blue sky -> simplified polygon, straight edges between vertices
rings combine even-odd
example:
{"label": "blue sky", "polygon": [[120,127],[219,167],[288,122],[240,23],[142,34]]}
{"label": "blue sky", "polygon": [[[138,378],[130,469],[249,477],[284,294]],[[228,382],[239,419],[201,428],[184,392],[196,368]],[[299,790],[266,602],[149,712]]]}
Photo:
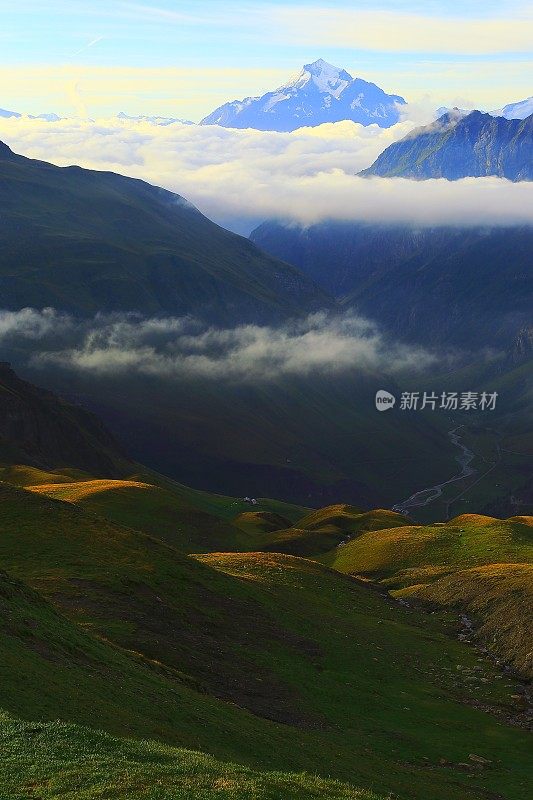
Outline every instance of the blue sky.
{"label": "blue sky", "polygon": [[291,2],[222,2],[218,0],[135,2],[111,0],[0,2],[0,107],[31,113],[54,111],[61,114],[104,116],[122,110],[132,114],[161,114],[198,119],[224,101],[273,89],[307,62],[322,57],[411,100],[420,101],[427,94],[435,104],[461,103],[491,108],[532,95],[533,60],[527,46],[533,40],[530,5],[506,2],[364,2],[298,0]]}

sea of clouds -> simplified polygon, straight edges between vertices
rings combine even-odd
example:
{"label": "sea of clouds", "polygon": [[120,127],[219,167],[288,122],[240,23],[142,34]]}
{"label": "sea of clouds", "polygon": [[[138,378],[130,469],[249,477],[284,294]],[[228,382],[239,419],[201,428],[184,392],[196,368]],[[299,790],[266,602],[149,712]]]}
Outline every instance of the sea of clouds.
{"label": "sea of clouds", "polygon": [[18,153],[64,166],[74,164],[93,169],[110,170],[158,184],[187,198],[213,220],[245,235],[266,219],[279,219],[306,225],[329,219],[410,223],[418,225],[508,225],[533,223],[533,183],[514,183],[497,178],[468,178],[453,182],[442,180],[415,181],[402,179],[360,178],[356,173],[369,166],[386,147],[411,132],[416,125],[427,120],[427,110],[409,108],[403,121],[386,130],[373,125],[367,127],[348,121],[284,133],[226,129],[221,127],[174,124],[162,127],[146,122],[113,118],[105,120],[66,119],[51,123],[26,117],[0,119],[0,138]]}

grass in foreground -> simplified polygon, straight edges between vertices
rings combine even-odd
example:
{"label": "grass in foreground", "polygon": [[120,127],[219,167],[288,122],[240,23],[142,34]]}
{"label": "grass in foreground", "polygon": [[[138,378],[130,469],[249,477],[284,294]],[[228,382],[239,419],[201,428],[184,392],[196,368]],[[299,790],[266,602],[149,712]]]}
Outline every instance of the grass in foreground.
{"label": "grass in foreground", "polygon": [[384,800],[372,792],[357,789],[333,780],[324,780],[311,775],[256,771],[234,764],[221,762],[206,754],[175,748],[151,741],[121,739],[80,726],[58,722],[45,723],[23,722],[0,713],[0,800],[25,800],[32,798],[73,800],[185,800],[309,800]]}

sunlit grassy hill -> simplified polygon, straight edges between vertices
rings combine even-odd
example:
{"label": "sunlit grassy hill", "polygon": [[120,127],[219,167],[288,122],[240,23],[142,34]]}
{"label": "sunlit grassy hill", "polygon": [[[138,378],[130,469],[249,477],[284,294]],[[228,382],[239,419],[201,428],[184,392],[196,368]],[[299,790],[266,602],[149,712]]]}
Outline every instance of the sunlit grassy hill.
{"label": "sunlit grassy hill", "polygon": [[281,519],[289,525],[289,518],[299,518],[306,509],[262,498],[255,507],[263,510],[254,512],[241,511],[251,507],[247,501],[196,491],[148,473],[140,474],[137,480],[81,480],[66,482],[32,482],[45,475],[32,473],[30,489],[39,494],[70,502],[102,516],[111,521],[149,533],[185,552],[200,552],[218,550],[256,550],[261,542],[257,537],[257,518],[246,516],[252,514]]}
{"label": "sunlit grassy hill", "polygon": [[523,517],[501,520],[479,515],[468,514],[453,519],[446,524],[420,525],[409,525],[368,532],[330,553],[324,559],[326,563],[344,573],[371,576],[377,579],[388,579],[388,585],[405,586],[444,572],[451,572],[465,567],[504,562],[510,563],[533,560],[533,517]]}
{"label": "sunlit grassy hill", "polygon": [[380,509],[373,511],[363,512],[356,508],[345,504],[338,504],[315,511],[299,520],[292,527],[276,531],[264,537],[261,549],[273,552],[282,552],[311,558],[319,556],[340,545],[347,540],[352,540],[369,530],[378,530],[384,527],[405,525],[406,520],[404,516],[391,511]]}
{"label": "sunlit grassy hill", "polygon": [[82,508],[99,514],[114,522],[150,533],[185,552],[195,552],[217,550],[254,549],[251,537],[232,524],[191,504],[177,492],[140,481],[129,480],[98,480],[58,484],[44,484],[33,487],[34,492],[74,503]]}
{"label": "sunlit grassy hill", "polygon": [[407,526],[369,532],[328,553],[322,560],[343,573],[364,576],[380,583],[398,597],[418,599],[471,614],[478,624],[476,636],[501,658],[527,676],[533,677],[533,517],[521,516],[501,520],[481,515],[464,514],[447,523],[427,526]]}
{"label": "sunlit grassy hill", "polygon": [[[526,800],[530,770],[527,699],[523,685],[467,640],[478,641],[526,676],[530,671],[532,519],[463,515],[444,525],[414,526],[406,517],[385,509],[370,511],[340,503],[316,509],[260,498],[237,498],[190,489],[124,458],[95,419],[15,378],[5,367],[4,402],[21,424],[4,425],[0,491],[0,800],[82,798],[192,799],[369,798],[407,800]],[[42,433],[36,457],[16,461],[27,449],[34,428]],[[108,454],[112,472],[96,477],[89,465]],[[67,460],[73,446],[69,432],[82,447],[74,467]],[[21,449],[16,431],[29,432]],[[56,431],[67,431],[58,449]]]}
{"label": "sunlit grassy hill", "polygon": [[[533,563],[533,526],[531,517],[518,517],[502,520],[482,515],[464,514],[445,524],[407,525],[405,516],[386,510],[363,512],[353,506],[338,504],[307,513],[295,507],[260,500],[259,510],[238,512],[245,502],[194,492],[178,485],[157,486],[143,481],[79,481],[39,484],[30,488],[35,492],[71,502],[114,522],[144,531],[170,544],[183,552],[238,551],[259,551],[315,558],[341,572],[377,581],[396,596],[413,598],[471,613],[479,620],[477,638],[486,643],[493,652],[527,676],[533,674],[531,659],[532,627],[530,573],[526,565]],[[28,474],[21,468],[18,474],[12,470],[11,477],[39,479],[45,474],[33,471]],[[521,593],[514,592],[517,576],[511,581],[511,566],[519,570]],[[288,528],[289,516],[297,521]],[[492,601],[478,603],[478,596]],[[474,567],[487,567],[480,573]],[[487,595],[489,578],[491,590]]]}
{"label": "sunlit grassy hill", "polygon": [[[405,524],[405,516],[386,510],[365,512],[345,504],[332,505],[306,514],[304,508],[265,499],[256,500],[252,510],[240,511],[251,506],[245,501],[197,492],[148,474],[145,480],[85,480],[37,483],[28,487],[36,493],[67,501],[99,514],[111,521],[150,533],[185,552],[234,551],[260,550],[312,557],[328,551],[346,539],[352,539],[366,531]],[[25,473],[21,468],[26,484],[47,475],[37,472]],[[162,486],[147,482],[150,478],[161,481]],[[12,470],[10,476],[17,477]]]}

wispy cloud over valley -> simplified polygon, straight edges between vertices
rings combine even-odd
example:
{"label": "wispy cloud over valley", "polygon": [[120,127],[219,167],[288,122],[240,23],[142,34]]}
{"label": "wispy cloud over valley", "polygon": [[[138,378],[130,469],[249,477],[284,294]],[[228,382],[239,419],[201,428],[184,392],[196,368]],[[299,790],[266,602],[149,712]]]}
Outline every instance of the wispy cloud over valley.
{"label": "wispy cloud over valley", "polygon": [[333,374],[382,370],[392,373],[408,369],[423,369],[435,363],[436,357],[422,348],[392,343],[385,338],[376,325],[350,312],[341,315],[315,314],[277,326],[244,325],[232,328],[207,327],[192,318],[141,318],[134,315],[98,315],[89,320],[79,320],[51,309],[24,309],[18,312],[0,311],[0,344],[7,349],[29,345],[31,367],[57,368],[99,376],[142,375],[174,380],[194,378],[242,382],[269,381],[292,375]]}

